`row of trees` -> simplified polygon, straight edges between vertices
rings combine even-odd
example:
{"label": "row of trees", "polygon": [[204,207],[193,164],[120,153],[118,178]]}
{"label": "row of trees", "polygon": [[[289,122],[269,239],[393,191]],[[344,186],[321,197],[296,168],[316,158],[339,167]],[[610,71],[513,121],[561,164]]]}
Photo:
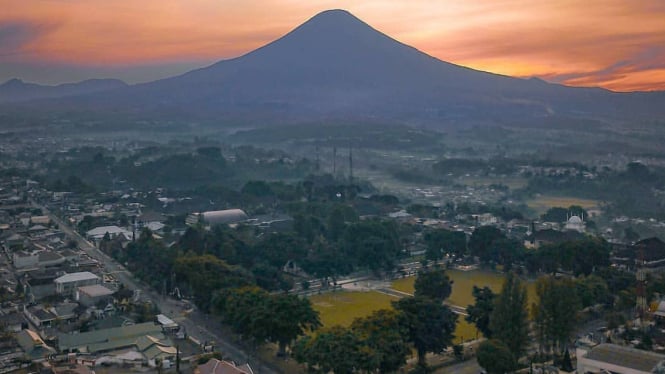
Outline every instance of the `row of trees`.
{"label": "row of trees", "polygon": [[359,371],[370,372],[392,372],[403,366],[413,347],[417,353],[419,370],[426,372],[425,356],[427,352],[440,353],[452,344],[457,316],[442,302],[451,294],[451,283],[443,269],[434,269],[420,274],[415,283],[415,295],[393,302],[393,310],[380,310],[367,317],[356,319],[349,328],[335,326],[318,331],[315,335],[306,336],[298,341],[294,348],[294,356],[300,362],[306,364],[310,372],[325,373],[351,373]]}
{"label": "row of trees", "polygon": [[258,345],[268,342],[278,344],[279,348],[278,355],[284,356],[288,345],[298,337],[309,331],[314,331],[321,326],[318,314],[312,307],[309,299],[287,294],[270,294],[257,287],[244,287],[240,288],[226,288],[216,293],[212,301],[214,312],[222,316],[223,320],[245,339],[253,342]]}
{"label": "row of trees", "polygon": [[524,354],[529,342],[529,326],[532,321],[539,348],[539,354],[564,355],[579,318],[579,314],[585,307],[612,302],[612,298],[606,282],[596,275],[582,276],[575,279],[559,278],[549,275],[540,277],[536,282],[536,301],[530,306],[531,316],[530,322],[526,287],[517,277],[509,273],[500,294],[495,294],[489,287],[473,287],[474,304],[467,307],[467,321],[476,325],[478,329],[488,340],[480,345],[478,353],[478,363],[491,373],[501,373],[515,369],[518,359]]}

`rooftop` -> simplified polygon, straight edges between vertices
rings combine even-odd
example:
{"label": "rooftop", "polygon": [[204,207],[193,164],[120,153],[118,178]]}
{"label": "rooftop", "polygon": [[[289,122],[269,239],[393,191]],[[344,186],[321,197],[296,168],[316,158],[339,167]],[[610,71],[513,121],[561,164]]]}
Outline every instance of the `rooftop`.
{"label": "rooftop", "polygon": [[111,235],[123,233],[128,233],[130,232],[126,230],[117,226],[113,225],[114,226],[106,226],[98,227],[88,231],[86,234],[88,236],[102,236],[108,233]]}
{"label": "rooftop", "polygon": [[661,361],[665,360],[665,355],[659,354],[652,352],[611,344],[601,344],[591,349],[585,356],[588,360],[589,359],[645,372],[651,372]]}
{"label": "rooftop", "polygon": [[85,294],[90,297],[97,297],[110,296],[115,292],[102,285],[90,285],[88,286],[83,286],[78,288],[78,291]]}
{"label": "rooftop", "polygon": [[115,349],[134,345],[138,338],[145,335],[150,335],[154,337],[159,337],[163,336],[161,326],[157,325],[152,322],[138,324],[118,327],[75,334],[58,334],[58,343],[60,350],[64,350],[75,349],[81,347],[85,347],[88,352],[94,352]]}
{"label": "rooftop", "polygon": [[60,277],[55,279],[54,282],[59,283],[65,283],[76,282],[86,280],[99,279],[98,276],[90,272],[78,272],[76,273],[72,273],[66,274]]}

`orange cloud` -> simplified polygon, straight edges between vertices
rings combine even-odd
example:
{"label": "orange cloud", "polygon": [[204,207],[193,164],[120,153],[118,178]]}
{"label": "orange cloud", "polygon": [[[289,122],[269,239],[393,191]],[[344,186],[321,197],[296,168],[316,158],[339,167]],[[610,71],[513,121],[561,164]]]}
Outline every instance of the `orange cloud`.
{"label": "orange cloud", "polygon": [[140,0],[0,0],[0,62],[18,62],[116,66],[121,65],[207,61],[238,56],[279,37],[318,12],[329,8],[344,8],[388,35],[446,61],[506,75],[535,76],[563,84],[601,86],[616,90],[642,90],[665,89],[665,53],[658,47],[665,45],[665,3],[661,0],[544,0],[536,2],[528,0],[484,0],[464,1],[396,0],[392,1],[368,0],[360,2],[320,0],[303,1],[289,0]]}

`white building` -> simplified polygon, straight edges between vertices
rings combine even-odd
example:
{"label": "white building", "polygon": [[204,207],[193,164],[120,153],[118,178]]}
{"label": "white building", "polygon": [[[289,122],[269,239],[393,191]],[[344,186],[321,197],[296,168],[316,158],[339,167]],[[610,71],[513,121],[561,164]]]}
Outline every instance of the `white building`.
{"label": "white building", "polygon": [[242,209],[229,209],[228,210],[212,211],[208,211],[200,213],[191,213],[186,219],[186,223],[191,226],[199,223],[203,223],[208,225],[227,224],[240,223],[238,222],[246,221],[249,217]]}
{"label": "white building", "polygon": [[121,228],[117,226],[103,226],[92,229],[86,232],[86,238],[93,241],[98,242],[102,240],[104,236],[108,233],[110,238],[113,239],[119,235],[123,235],[127,238],[132,238],[132,233],[125,229]]}
{"label": "white building", "polygon": [[572,215],[571,215],[566,222],[565,226],[565,230],[571,231],[575,231],[583,233],[585,230],[585,223],[583,217],[584,216]]}
{"label": "white building", "polygon": [[580,346],[576,348],[577,364],[577,373],[603,373],[636,374],[665,373],[665,355],[656,353],[613,344],[600,344],[592,347],[584,346]]}
{"label": "white building", "polygon": [[56,287],[56,294],[63,294],[74,295],[74,293],[78,287],[88,286],[93,285],[99,284],[101,280],[98,276],[92,273],[88,272],[79,272],[75,273],[66,274],[54,280]]}

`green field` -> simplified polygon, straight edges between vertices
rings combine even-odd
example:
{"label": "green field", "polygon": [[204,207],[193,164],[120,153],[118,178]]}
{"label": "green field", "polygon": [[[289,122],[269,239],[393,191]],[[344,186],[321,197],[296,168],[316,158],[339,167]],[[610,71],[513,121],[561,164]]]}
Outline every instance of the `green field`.
{"label": "green field", "polygon": [[456,179],[457,182],[468,186],[488,186],[492,184],[497,184],[504,185],[508,187],[512,190],[522,188],[528,184],[528,180],[526,178],[516,177],[508,177],[504,178],[496,177],[463,176]]}
{"label": "green field", "polygon": [[372,291],[368,292],[349,292],[342,291],[338,292],[332,292],[319,295],[311,296],[310,299],[315,310],[319,312],[321,321],[324,326],[331,326],[336,325],[349,326],[355,318],[367,316],[371,314],[375,310],[391,308],[391,301],[397,300],[397,298],[381,293]]}
{"label": "green field", "polygon": [[[365,292],[342,292],[327,293],[309,297],[315,310],[319,312],[321,321],[324,327],[335,326],[333,325],[350,326],[354,319],[370,315],[375,310],[392,308],[391,301],[397,300],[397,298],[381,293],[373,291]],[[459,316],[455,334],[456,336],[455,343],[460,342],[460,339],[468,340],[476,337],[476,330],[475,326],[469,324],[464,320],[463,316]]]}
{"label": "green field", "polygon": [[549,208],[558,207],[567,208],[572,205],[578,205],[585,209],[588,209],[598,207],[600,202],[596,200],[560,196],[542,195],[526,201],[527,206],[535,211],[539,214],[545,213]]}
{"label": "green field", "polygon": [[[453,282],[452,293],[448,300],[451,304],[466,307],[474,302],[472,291],[474,285],[481,287],[488,286],[495,292],[500,292],[503,282],[504,276],[499,273],[481,270],[464,271],[451,269],[445,271]],[[412,294],[414,291],[414,285],[415,277],[408,277],[394,281],[392,285],[392,289]],[[529,305],[535,301],[535,283],[529,282],[527,286]]]}

